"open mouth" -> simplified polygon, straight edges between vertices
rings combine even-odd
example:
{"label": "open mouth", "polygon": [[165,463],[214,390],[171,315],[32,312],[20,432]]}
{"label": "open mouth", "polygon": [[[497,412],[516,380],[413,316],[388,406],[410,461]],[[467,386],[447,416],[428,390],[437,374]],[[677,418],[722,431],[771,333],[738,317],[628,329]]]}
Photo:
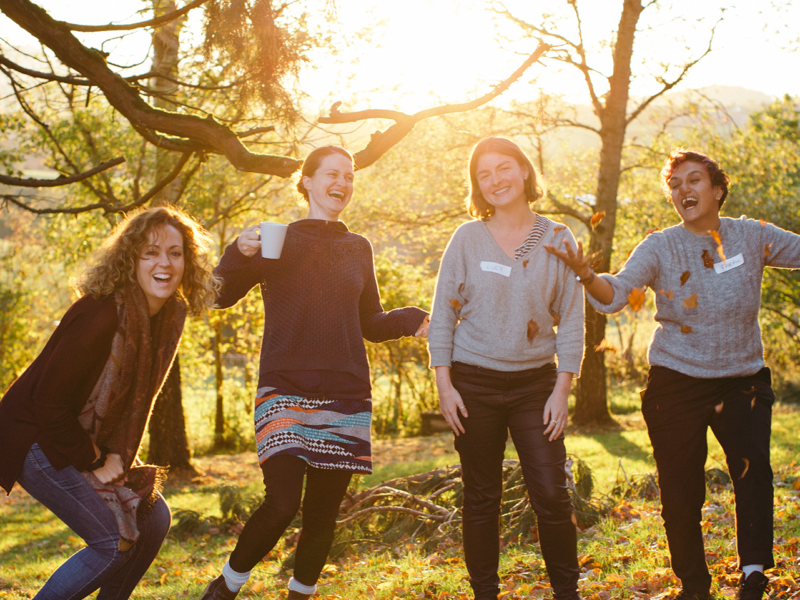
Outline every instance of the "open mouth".
{"label": "open mouth", "polygon": [[692,197],[687,197],[689,198],[684,198],[682,201],[682,205],[684,209],[690,209],[694,207],[698,204],[698,200],[697,199]]}
{"label": "open mouth", "polygon": [[345,198],[344,192],[335,190],[329,192],[329,195],[335,198],[340,201],[341,201]]}
{"label": "open mouth", "polygon": [[494,195],[502,195],[508,192],[510,188],[511,187],[507,186],[493,192]]}
{"label": "open mouth", "polygon": [[171,279],[171,275],[163,274],[156,274],[152,276],[157,282],[162,283],[169,283]]}

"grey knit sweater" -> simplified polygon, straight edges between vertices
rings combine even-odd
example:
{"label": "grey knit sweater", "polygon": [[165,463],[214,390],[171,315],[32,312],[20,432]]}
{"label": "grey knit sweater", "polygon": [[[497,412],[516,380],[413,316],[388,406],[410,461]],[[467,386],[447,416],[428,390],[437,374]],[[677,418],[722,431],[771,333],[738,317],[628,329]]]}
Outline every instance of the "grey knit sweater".
{"label": "grey knit sweater", "polygon": [[600,312],[613,313],[625,308],[633,288],[651,287],[656,295],[656,326],[648,351],[648,364],[666,367],[697,378],[716,378],[752,375],[764,366],[762,341],[758,319],[761,295],[761,285],[764,267],[800,268],[800,236],[769,224],[743,217],[738,219],[722,218],[719,233],[726,261],[721,260],[713,237],[693,234],[679,225],[648,235],[635,249],[617,276],[602,275],[614,288],[614,300],[607,306],[589,297],[591,304]]}
{"label": "grey knit sweater", "polygon": [[431,367],[451,365],[451,360],[502,371],[517,371],[538,367],[558,359],[558,370],[579,374],[584,346],[584,310],[583,291],[570,270],[560,261],[546,252],[542,244],[562,245],[565,238],[574,244],[574,238],[565,226],[547,220],[547,229],[538,243],[516,260],[510,258],[499,248],[483,221],[472,221],[462,225],[457,229],[444,252],[437,281],[428,339]]}

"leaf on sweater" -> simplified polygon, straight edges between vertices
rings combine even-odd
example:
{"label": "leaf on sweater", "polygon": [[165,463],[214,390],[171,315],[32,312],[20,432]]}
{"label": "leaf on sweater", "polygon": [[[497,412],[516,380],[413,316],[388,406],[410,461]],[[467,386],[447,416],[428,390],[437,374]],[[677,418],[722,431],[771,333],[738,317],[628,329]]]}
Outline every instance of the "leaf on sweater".
{"label": "leaf on sweater", "polygon": [[527,322],[527,337],[528,341],[532,344],[534,338],[539,330],[538,324],[532,319]]}
{"label": "leaf on sweater", "polygon": [[608,351],[613,352],[617,352],[618,349],[610,343],[604,338],[599,345],[595,347],[595,352],[603,352]]}
{"label": "leaf on sweater", "polygon": [[739,478],[739,480],[743,479],[749,469],[749,459],[745,458],[742,458],[743,462],[744,462],[745,466],[744,470]]}
{"label": "leaf on sweater", "polygon": [[698,304],[698,296],[695,292],[692,295],[686,298],[682,302],[684,308],[688,310],[688,309],[697,308]]}
{"label": "leaf on sweater", "polygon": [[684,326],[681,327],[680,332],[686,334],[690,333],[693,331],[692,327],[684,325]]}
{"label": "leaf on sweater", "polygon": [[602,261],[602,258],[597,258],[597,259],[593,261],[591,265],[590,265],[593,270],[595,270],[599,269]]}
{"label": "leaf on sweater", "polygon": [[645,236],[649,236],[651,234],[660,230],[660,228],[656,228],[652,228],[647,230],[646,229]]}
{"label": "leaf on sweater", "polygon": [[523,269],[524,268],[526,268],[528,263],[529,263],[529,259],[527,259],[522,262]]}
{"label": "leaf on sweater", "polygon": [[752,411],[754,407],[756,402],[756,398],[754,395],[751,400],[751,409]]}
{"label": "leaf on sweater", "polygon": [[725,262],[726,258],[723,248],[720,235],[719,235],[718,231],[708,230],[717,245],[717,252],[722,261]]}
{"label": "leaf on sweater", "polygon": [[690,271],[686,271],[681,275],[680,280],[680,285],[683,286],[690,277],[691,275]]}
{"label": "leaf on sweater", "polygon": [[704,249],[702,253],[702,257],[703,263],[706,268],[713,268],[714,264],[713,259],[707,249]]}
{"label": "leaf on sweater", "polygon": [[769,257],[769,256],[772,252],[772,243],[769,243],[764,246],[764,251],[763,249],[765,259]]}
{"label": "leaf on sweater", "polygon": [[566,229],[566,226],[556,226],[553,231],[554,233],[558,233]]}
{"label": "leaf on sweater", "polygon": [[460,318],[460,313],[462,306],[462,305],[459,301],[459,300],[453,298],[449,300],[449,302],[454,309],[457,318]]}
{"label": "leaf on sweater", "polygon": [[601,211],[594,214],[593,215],[590,222],[593,229],[597,227],[606,215],[606,211]]}
{"label": "leaf on sweater", "polygon": [[761,219],[759,219],[760,225],[763,226],[767,224],[767,222],[765,220]]}
{"label": "leaf on sweater", "polygon": [[633,288],[630,293],[628,298],[628,302],[632,310],[636,311],[640,310],[644,303],[645,299],[645,290],[638,288]]}
{"label": "leaf on sweater", "polygon": [[557,312],[553,311],[550,313],[553,319],[554,325],[554,326],[558,326],[560,323],[560,314]]}
{"label": "leaf on sweater", "polygon": [[463,282],[459,284],[458,289],[458,293],[462,295],[465,287],[465,285]]}
{"label": "leaf on sweater", "polygon": [[664,295],[668,300],[672,300],[674,296],[674,294],[673,290],[670,290],[666,291],[662,288],[658,293]]}
{"label": "leaf on sweater", "polygon": [[747,390],[743,390],[742,393],[747,395],[748,394],[753,394],[757,392],[757,390],[755,386],[752,386],[751,389]]}

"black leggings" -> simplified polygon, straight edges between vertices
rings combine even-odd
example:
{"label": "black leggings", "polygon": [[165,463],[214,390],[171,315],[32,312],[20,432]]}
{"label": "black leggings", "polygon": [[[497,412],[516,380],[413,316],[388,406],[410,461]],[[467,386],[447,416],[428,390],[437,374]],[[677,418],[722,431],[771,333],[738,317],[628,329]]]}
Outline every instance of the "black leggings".
{"label": "black leggings", "polygon": [[233,570],[241,573],[250,571],[272,550],[295,517],[301,505],[304,478],[306,478],[306,492],[302,499],[303,521],[297,547],[294,577],[302,584],[310,586],[315,584],[326,561],[334,535],[335,523],[338,512],[351,478],[351,472],[321,469],[310,466],[301,458],[284,455],[269,458],[261,465],[265,487],[265,500],[248,520],[230,557],[230,564]]}

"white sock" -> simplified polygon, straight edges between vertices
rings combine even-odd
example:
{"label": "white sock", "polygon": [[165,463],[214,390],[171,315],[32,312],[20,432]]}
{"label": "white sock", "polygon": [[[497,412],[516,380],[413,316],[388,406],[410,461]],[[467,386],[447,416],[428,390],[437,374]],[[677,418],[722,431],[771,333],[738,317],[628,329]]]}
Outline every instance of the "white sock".
{"label": "white sock", "polygon": [[309,586],[303,584],[297,580],[293,576],[290,580],[288,587],[289,590],[304,594],[311,594],[315,593],[316,589],[316,584]]}
{"label": "white sock", "polygon": [[240,573],[232,569],[232,568],[227,560],[223,567],[222,572],[226,585],[230,591],[237,592],[246,584],[250,577],[251,571],[248,571],[244,573]]}
{"label": "white sock", "polygon": [[760,564],[753,564],[751,565],[743,566],[742,569],[745,579],[752,573],[756,571],[763,573],[764,565]]}

